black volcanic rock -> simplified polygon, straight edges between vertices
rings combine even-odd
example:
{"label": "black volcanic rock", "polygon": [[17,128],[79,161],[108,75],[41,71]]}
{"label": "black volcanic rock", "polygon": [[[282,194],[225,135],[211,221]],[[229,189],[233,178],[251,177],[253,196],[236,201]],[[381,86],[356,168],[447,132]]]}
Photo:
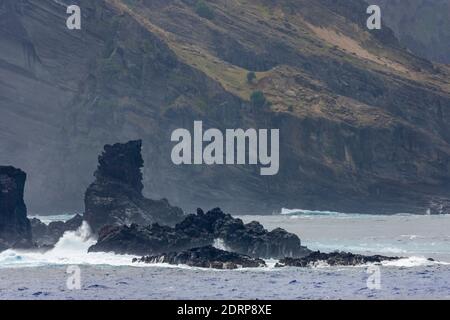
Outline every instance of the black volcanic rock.
{"label": "black volcanic rock", "polygon": [[71,219],[65,222],[61,221],[57,221],[51,222],[48,226],[36,218],[31,219],[31,228],[32,232],[33,240],[39,247],[50,247],[55,245],[65,232],[70,231],[76,231],[82,224],[84,218],[80,215],[76,215]]}
{"label": "black volcanic rock", "polygon": [[259,223],[255,221],[244,225],[241,219],[235,219],[231,215],[223,213],[218,207],[204,214],[202,210],[198,210],[197,215],[190,215],[183,221],[176,226],[176,229],[192,237],[202,236],[207,235],[215,239],[221,239],[230,250],[236,252],[254,257],[270,258],[293,257],[303,256],[309,252],[302,247],[300,239],[296,235],[279,228],[269,232]]}
{"label": "black volcanic rock", "polygon": [[401,259],[398,257],[390,257],[377,255],[371,256],[367,256],[355,254],[344,252],[322,253],[320,251],[313,252],[306,257],[298,258],[291,258],[287,257],[281,260],[277,263],[276,267],[308,267],[321,262],[324,262],[331,266],[352,266],[361,265],[369,263],[379,263],[383,261],[391,261]]}
{"label": "black volcanic rock", "polygon": [[186,250],[191,248],[209,245],[213,242],[212,237],[201,237],[193,238],[170,227],[154,224],[146,227],[142,227],[135,224],[129,226],[107,226],[101,229],[99,233],[99,238],[96,244],[89,248],[89,252],[113,252],[117,254],[130,254],[142,256],[147,255],[154,255],[169,252]]}
{"label": "black volcanic rock", "polygon": [[121,254],[154,255],[170,252],[178,252],[198,247],[212,245],[214,241],[220,239],[229,250],[241,254],[259,258],[303,257],[311,252],[301,245],[301,241],[296,235],[289,233],[282,229],[276,229],[270,232],[257,222],[245,224],[240,219],[236,219],[217,208],[205,213],[199,209],[197,213],[188,216],[173,228],[155,224],[145,227],[134,225],[130,226],[106,227],[100,232],[98,242],[88,250],[92,251],[113,252]]}
{"label": "black volcanic rock", "polygon": [[225,251],[209,246],[205,247],[195,248],[180,252],[176,252],[152,256],[147,256],[140,259],[134,259],[133,262],[150,263],[168,263],[174,265],[184,264],[189,266],[206,268],[223,269],[252,268],[267,266],[263,260],[232,252]]}
{"label": "black volcanic rock", "polygon": [[99,180],[106,180],[110,181],[113,180],[127,185],[141,193],[143,189],[141,168],[143,167],[144,163],[141,153],[142,145],[142,141],[131,141],[124,144],[107,145],[104,147],[104,151],[98,158],[99,165],[97,170],[94,175]]}
{"label": "black volcanic rock", "polygon": [[22,248],[31,246],[31,230],[30,223],[27,217],[27,210],[24,201],[24,189],[26,178],[26,173],[13,167],[8,167],[0,166],[0,251],[11,247],[18,248]]}
{"label": "black volcanic rock", "polygon": [[94,183],[90,185],[85,194],[85,209],[84,218],[95,232],[105,225],[129,225],[133,223],[144,225],[159,223],[172,225],[179,221],[183,218],[183,211],[179,208],[170,206],[167,200],[152,200],[145,198],[142,194],[143,189],[141,168],[143,167],[143,160],[141,154],[142,141],[138,140],[129,142],[124,144],[106,145],[103,152],[99,157],[99,165],[95,174],[96,179]]}

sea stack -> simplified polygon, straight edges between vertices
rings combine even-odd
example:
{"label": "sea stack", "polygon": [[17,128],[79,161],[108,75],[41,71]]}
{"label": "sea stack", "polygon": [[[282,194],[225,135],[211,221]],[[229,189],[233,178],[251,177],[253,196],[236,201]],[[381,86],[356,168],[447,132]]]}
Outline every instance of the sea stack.
{"label": "sea stack", "polygon": [[114,226],[129,225],[133,223],[141,225],[148,225],[154,223],[159,223],[172,226],[183,219],[183,211],[179,208],[171,206],[167,200],[153,200],[145,198],[142,194],[143,187],[141,169],[144,163],[141,153],[142,141],[138,140],[122,144],[106,145],[103,152],[99,157],[99,162],[97,170],[94,175],[96,179],[89,187],[85,194],[85,209],[84,218],[89,224],[94,232],[98,232],[104,225]]}
{"label": "sea stack", "polygon": [[19,169],[8,166],[0,166],[0,251],[10,248],[26,248],[31,246],[32,240],[30,222],[27,217],[27,211],[24,199],[24,190],[26,178],[26,173]]}

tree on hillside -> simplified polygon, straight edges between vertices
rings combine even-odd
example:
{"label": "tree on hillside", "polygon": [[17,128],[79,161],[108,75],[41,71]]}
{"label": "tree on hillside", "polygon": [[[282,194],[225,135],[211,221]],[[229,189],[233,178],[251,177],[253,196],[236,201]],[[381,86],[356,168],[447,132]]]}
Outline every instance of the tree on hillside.
{"label": "tree on hillside", "polygon": [[200,17],[208,19],[208,20],[212,20],[214,17],[214,11],[208,6],[204,0],[198,0],[196,4],[195,11]]}
{"label": "tree on hillside", "polygon": [[250,99],[251,103],[254,107],[261,108],[269,104],[263,92],[259,91],[255,91],[251,94]]}
{"label": "tree on hillside", "polygon": [[252,72],[248,72],[247,77],[247,79],[248,83],[252,83],[256,78],[256,76],[255,72],[251,71]]}

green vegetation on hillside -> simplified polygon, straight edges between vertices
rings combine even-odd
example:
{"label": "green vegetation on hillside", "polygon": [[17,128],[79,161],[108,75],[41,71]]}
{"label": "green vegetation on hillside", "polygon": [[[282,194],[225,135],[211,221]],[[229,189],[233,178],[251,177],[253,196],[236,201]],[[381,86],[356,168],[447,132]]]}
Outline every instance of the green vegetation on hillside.
{"label": "green vegetation on hillside", "polygon": [[249,72],[247,75],[247,79],[248,83],[252,83],[256,78],[256,74],[253,72]]}
{"label": "green vegetation on hillside", "polygon": [[259,91],[255,91],[251,94],[250,99],[252,105],[258,108],[260,108],[265,107],[268,103],[266,98],[263,92]]}
{"label": "green vegetation on hillside", "polygon": [[214,17],[214,12],[207,4],[204,0],[199,0],[196,5],[195,10],[198,15],[209,20],[212,20]]}

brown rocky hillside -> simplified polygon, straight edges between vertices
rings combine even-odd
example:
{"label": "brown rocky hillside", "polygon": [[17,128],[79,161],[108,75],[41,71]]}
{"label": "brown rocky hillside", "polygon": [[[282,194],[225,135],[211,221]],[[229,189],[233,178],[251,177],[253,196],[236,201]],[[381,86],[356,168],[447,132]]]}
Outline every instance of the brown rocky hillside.
{"label": "brown rocky hillside", "polygon": [[[143,138],[145,169],[145,192],[153,198],[166,197],[174,204],[190,210],[196,207],[220,207],[235,213],[269,213],[282,207],[369,213],[426,212],[431,204],[450,198],[450,67],[419,58],[403,48],[387,25],[377,32],[365,29],[367,4],[359,0],[207,0],[79,0],[83,15],[82,31],[69,31],[65,24],[65,1],[39,0],[1,0],[0,5],[0,163],[22,167],[29,175],[28,203],[36,212],[80,209],[84,190],[92,179],[98,153],[104,144]],[[205,126],[221,128],[280,128],[280,172],[277,176],[263,177],[254,166],[215,167],[177,167],[170,161],[170,134],[176,128],[191,128],[194,120],[204,120]],[[261,90],[270,102],[265,108],[251,105],[250,94]],[[247,82],[247,74],[252,71],[257,76],[253,82]]]}

